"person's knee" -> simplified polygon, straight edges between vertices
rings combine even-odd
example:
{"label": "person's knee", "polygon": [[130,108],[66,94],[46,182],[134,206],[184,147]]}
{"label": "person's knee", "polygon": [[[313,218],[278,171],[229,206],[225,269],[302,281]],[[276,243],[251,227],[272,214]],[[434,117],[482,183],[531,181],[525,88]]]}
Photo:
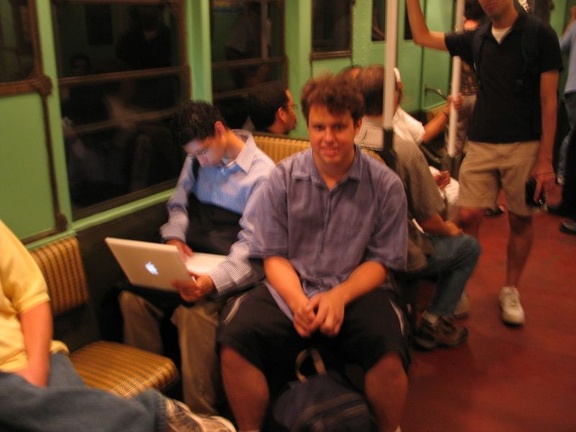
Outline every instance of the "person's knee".
{"label": "person's knee", "polygon": [[150,302],[138,295],[128,291],[122,291],[119,295],[118,300],[121,311],[125,324],[134,323],[140,323],[137,325],[142,325],[142,320],[146,320],[143,322],[151,323],[151,320],[160,321],[164,316],[164,312]]}
{"label": "person's knee", "polygon": [[462,255],[467,256],[472,260],[476,261],[479,257],[481,252],[481,248],[480,244],[477,239],[469,235],[462,236],[461,248],[460,248]]}
{"label": "person's knee", "polygon": [[460,227],[466,232],[475,236],[476,236],[478,228],[482,219],[484,215],[484,209],[480,208],[460,207],[456,219],[456,224]]}
{"label": "person's knee", "polygon": [[406,370],[405,372],[403,361],[400,355],[396,353],[391,353],[382,357],[379,361],[374,367],[379,367],[381,372],[382,373],[391,378],[401,378],[406,376]]}
{"label": "person's knee", "polygon": [[247,364],[248,361],[240,352],[233,348],[229,346],[222,346],[220,349],[220,358],[221,368],[223,371],[228,370],[235,371],[241,374],[241,367],[239,370],[237,366]]}
{"label": "person's knee", "polygon": [[405,381],[407,380],[407,375],[402,358],[398,353],[389,353],[380,358],[380,360],[371,368],[367,371],[365,377],[367,394],[366,396],[370,399],[369,389],[373,388],[370,384],[380,383],[378,384],[392,388],[405,385]]}
{"label": "person's knee", "polygon": [[459,221],[463,224],[470,224],[477,223],[481,220],[484,213],[484,209],[480,208],[464,207],[460,207],[458,217]]}
{"label": "person's knee", "polygon": [[188,307],[180,306],[175,309],[171,319],[172,323],[180,329],[196,329],[205,328],[209,329],[216,328],[218,321],[219,311],[213,303],[214,302],[209,302]]}
{"label": "person's knee", "polygon": [[135,294],[128,291],[121,291],[118,297],[119,304],[122,312],[125,316],[130,314],[137,310],[141,309],[143,303],[143,299],[139,296]]}

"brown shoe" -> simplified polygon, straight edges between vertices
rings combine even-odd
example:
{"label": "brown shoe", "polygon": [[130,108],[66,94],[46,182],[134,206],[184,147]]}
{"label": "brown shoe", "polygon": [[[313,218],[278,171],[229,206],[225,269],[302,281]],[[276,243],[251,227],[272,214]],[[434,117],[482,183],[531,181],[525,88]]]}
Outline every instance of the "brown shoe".
{"label": "brown shoe", "polygon": [[423,318],[413,338],[415,345],[419,348],[426,350],[432,350],[439,347],[454,347],[466,341],[469,333],[465,327],[455,325],[447,319],[440,317],[435,324],[432,324]]}

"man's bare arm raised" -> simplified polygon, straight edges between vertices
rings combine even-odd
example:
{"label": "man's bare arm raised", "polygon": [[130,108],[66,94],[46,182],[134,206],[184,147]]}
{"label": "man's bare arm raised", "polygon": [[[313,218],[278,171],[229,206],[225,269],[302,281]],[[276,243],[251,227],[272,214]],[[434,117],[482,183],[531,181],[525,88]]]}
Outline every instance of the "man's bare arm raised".
{"label": "man's bare arm raised", "polygon": [[417,44],[424,47],[440,50],[447,51],[447,48],[445,42],[445,34],[442,32],[430,31],[427,25],[422,12],[419,0],[406,0],[407,9],[409,21],[414,41]]}

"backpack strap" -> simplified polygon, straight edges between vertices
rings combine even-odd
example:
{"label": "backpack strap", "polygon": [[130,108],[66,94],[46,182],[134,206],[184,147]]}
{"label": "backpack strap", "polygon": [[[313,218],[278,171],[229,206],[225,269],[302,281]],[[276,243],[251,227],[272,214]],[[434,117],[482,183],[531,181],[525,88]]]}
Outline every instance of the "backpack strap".
{"label": "backpack strap", "polygon": [[296,358],[295,367],[296,376],[301,383],[307,381],[307,377],[302,373],[301,369],[304,362],[309,356],[312,360],[315,371],[318,375],[324,375],[327,373],[325,365],[320,353],[316,348],[312,347],[304,350],[299,353]]}
{"label": "backpack strap", "polygon": [[491,22],[487,22],[479,27],[476,31],[473,37],[472,45],[473,61],[473,67],[476,74],[477,80],[479,86],[481,85],[480,68],[481,55],[484,42],[485,39],[491,30]]}
{"label": "backpack strap", "polygon": [[[524,19],[521,38],[521,51],[524,64],[516,83],[519,91],[527,89],[529,90],[534,88],[533,84],[537,84],[540,73],[538,63],[539,52],[538,47],[538,41],[539,19],[522,11]],[[473,66],[476,73],[479,87],[481,85],[480,64],[482,57],[482,52],[484,41],[493,27],[489,21],[478,28],[473,37],[472,48],[474,62]]]}

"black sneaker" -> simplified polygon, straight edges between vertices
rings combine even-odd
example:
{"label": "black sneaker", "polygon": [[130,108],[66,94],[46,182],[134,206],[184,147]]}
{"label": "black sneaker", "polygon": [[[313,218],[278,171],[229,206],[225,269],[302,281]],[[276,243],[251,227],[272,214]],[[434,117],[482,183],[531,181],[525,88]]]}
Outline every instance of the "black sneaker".
{"label": "black sneaker", "polygon": [[468,336],[468,330],[464,327],[456,326],[446,319],[444,318],[439,318],[437,322],[433,325],[426,320],[422,319],[413,339],[417,347],[426,350],[432,350],[439,347],[453,347],[465,342]]}

